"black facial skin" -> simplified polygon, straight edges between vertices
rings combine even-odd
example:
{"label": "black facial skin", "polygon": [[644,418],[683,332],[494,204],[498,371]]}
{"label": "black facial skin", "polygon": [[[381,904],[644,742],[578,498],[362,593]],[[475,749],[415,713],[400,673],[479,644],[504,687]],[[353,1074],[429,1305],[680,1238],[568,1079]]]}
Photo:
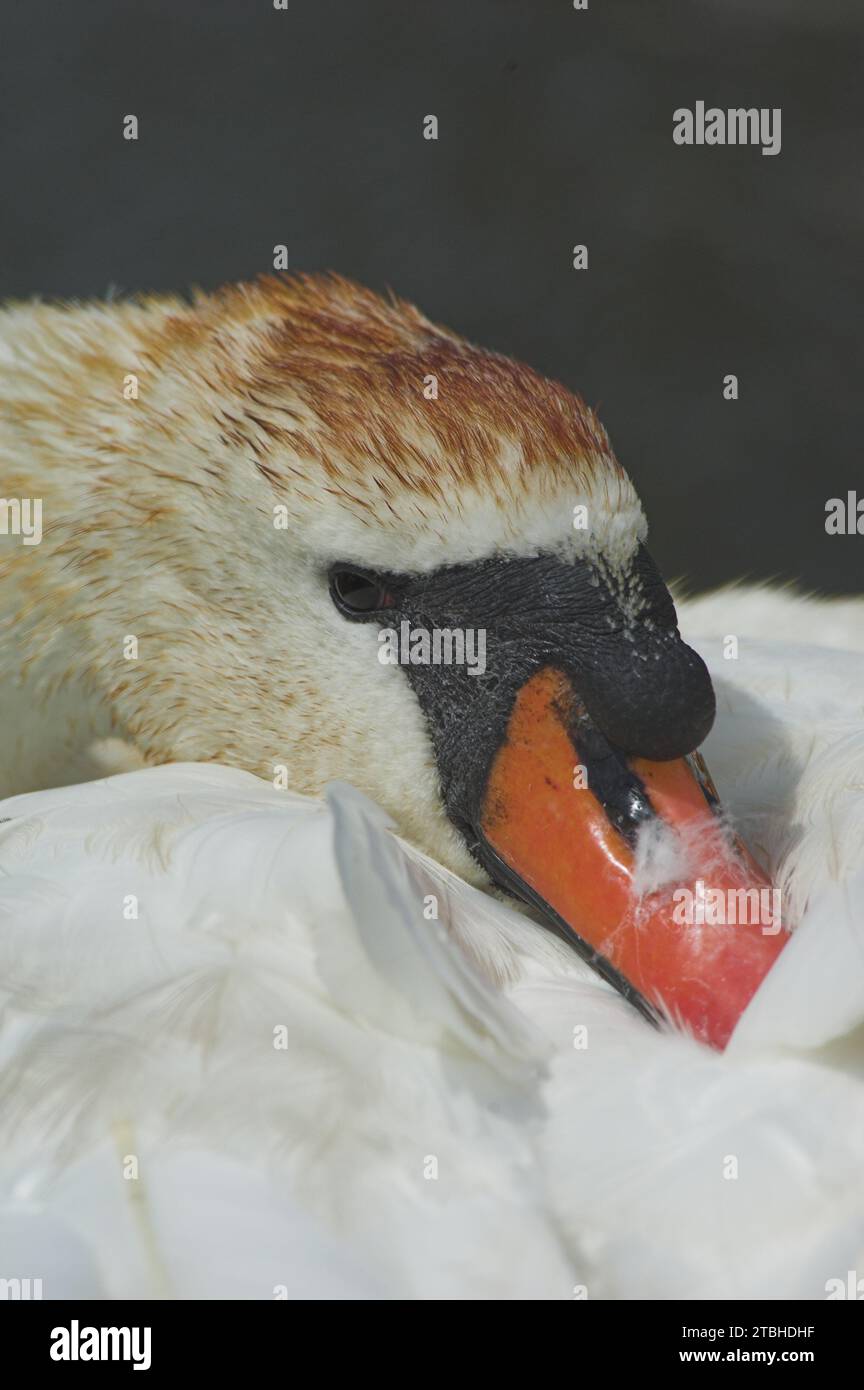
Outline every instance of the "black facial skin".
{"label": "black facial skin", "polygon": [[365,572],[348,563],[330,568],[332,601],[347,618],[396,629],[406,619],[414,629],[486,629],[486,670],[474,676],[467,665],[405,665],[403,669],[426,717],[438,764],[445,808],[475,858],[496,884],[540,910],[545,920],[649,1021],[658,1023],[656,1011],[612,965],[577,935],[496,853],[481,831],[484,791],[494,756],[504,740],[516,693],[535,671],[550,664],[567,673],[574,688],[574,704],[562,713],[573,744],[575,760],[587,767],[588,783],[614,826],[632,846],[639,826],[654,815],[645,787],[628,762],[628,754],[661,761],[689,755],[708,734],[716,712],[713,688],[703,660],[680,640],[673,602],[647,550],[638,547],[623,579],[586,560],[564,561],[552,556],[510,560],[502,558],[442,569],[422,577]]}
{"label": "black facial skin", "polygon": [[[517,690],[542,666],[553,665],[568,674],[585,709],[578,732],[580,749],[592,764],[591,786],[609,790],[603,798],[614,824],[618,814],[622,830],[641,818],[639,784],[622,755],[630,754],[663,761],[689,754],[707,736],[714,719],[716,700],[703,660],[680,640],[673,602],[646,548],[638,546],[624,578],[610,576],[587,560],[564,560],[546,555],[524,559],[497,558],[410,577],[379,573],[368,577],[388,603],[384,607],[345,616],[397,629],[404,619],[415,629],[486,629],[486,673],[473,676],[465,665],[407,665],[403,667],[427,719],[440,772],[445,808],[476,854],[479,814],[491,761],[503,740]],[[331,587],[345,588],[345,572],[359,573],[348,563],[331,568]]]}

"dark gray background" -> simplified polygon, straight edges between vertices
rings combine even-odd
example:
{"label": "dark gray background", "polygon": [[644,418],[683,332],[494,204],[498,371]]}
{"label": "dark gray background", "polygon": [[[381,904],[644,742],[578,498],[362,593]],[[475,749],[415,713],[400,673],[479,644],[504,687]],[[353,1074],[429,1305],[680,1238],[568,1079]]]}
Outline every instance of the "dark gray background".
{"label": "dark gray background", "polygon": [[[333,268],[378,288],[389,285],[468,337],[526,360],[596,403],[647,505],[655,555],[668,577],[687,576],[694,588],[743,576],[782,576],[834,593],[860,590],[864,537],[827,537],[825,500],[864,485],[860,433],[862,230],[861,131],[862,19],[860,0],[596,0],[583,13],[566,0],[289,0],[288,12],[273,11],[272,0],[3,1],[0,52],[0,296],[92,296],[115,290],[209,287],[271,268],[273,244],[287,243],[292,269]],[[679,148],[672,143],[672,111],[702,98],[708,105],[782,107],[782,152],[772,159],[749,147]],[[720,386],[727,371],[740,376],[741,400],[724,403]],[[122,139],[122,117],[131,111],[141,120],[137,144]],[[571,246],[589,245],[590,271],[571,270]],[[438,143],[420,137],[426,113],[440,117]]]}

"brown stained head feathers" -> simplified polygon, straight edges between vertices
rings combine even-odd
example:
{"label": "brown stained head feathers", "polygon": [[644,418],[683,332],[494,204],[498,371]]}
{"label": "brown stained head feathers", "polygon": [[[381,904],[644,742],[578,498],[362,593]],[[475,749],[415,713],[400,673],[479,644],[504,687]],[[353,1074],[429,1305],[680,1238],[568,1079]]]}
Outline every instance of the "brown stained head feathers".
{"label": "brown stained head feathers", "polygon": [[394,297],[385,299],[342,278],[331,275],[285,279],[270,277],[196,298],[193,315],[186,309],[168,317],[151,349],[153,357],[199,347],[207,354],[213,378],[207,384],[224,404],[218,423],[226,441],[251,448],[260,472],[276,487],[295,484],[287,459],[303,477],[308,463],[361,507],[370,482],[386,503],[408,492],[438,501],[459,488],[504,486],[509,494],[521,487],[538,492],[603,471],[622,477],[600,420],[576,395],[509,358],[481,348],[430,322],[413,306]]}

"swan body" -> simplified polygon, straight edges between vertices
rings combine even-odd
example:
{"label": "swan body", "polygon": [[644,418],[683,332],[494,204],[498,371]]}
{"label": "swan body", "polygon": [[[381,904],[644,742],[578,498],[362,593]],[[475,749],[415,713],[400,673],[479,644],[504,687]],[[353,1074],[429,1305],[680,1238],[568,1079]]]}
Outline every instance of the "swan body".
{"label": "swan body", "polygon": [[[42,1274],[47,1296],[624,1298],[631,1297],[821,1298],[864,1254],[860,1169],[864,1150],[862,895],[864,888],[864,734],[848,692],[862,689],[860,654],[765,641],[724,662],[720,633],[697,639],[718,686],[722,716],[707,750],[733,815],[778,863],[786,891],[801,898],[800,926],[721,1057],[674,1031],[656,1032],[556,939],[394,836],[383,813],[353,789],[334,784],[323,803],[278,790],[246,772],[213,765],[171,765],[13,798],[0,805],[3,1099],[0,1227],[22,1276]],[[801,635],[824,626],[823,606],[786,598]]]}

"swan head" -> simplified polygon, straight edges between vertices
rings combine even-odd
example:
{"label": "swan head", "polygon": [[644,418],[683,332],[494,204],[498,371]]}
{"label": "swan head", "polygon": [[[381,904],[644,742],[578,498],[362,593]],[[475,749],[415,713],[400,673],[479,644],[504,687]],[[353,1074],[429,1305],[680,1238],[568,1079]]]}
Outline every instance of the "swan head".
{"label": "swan head", "polygon": [[[657,965],[658,979],[647,985],[631,952],[616,949],[640,827],[659,813],[685,826],[710,816],[708,786],[688,759],[711,728],[715,700],[706,668],[679,637],[673,603],[645,545],[647,525],[637,496],[594,412],[573,394],[509,359],[473,346],[405,304],[329,277],[259,282],[162,308],[141,344],[142,388],[133,421],[113,443],[130,459],[128,493],[116,505],[124,524],[91,625],[112,709],[151,761],[220,760],[315,795],[333,778],[350,781],[387,809],[400,833],[469,881],[503,885],[538,906],[646,1011],[660,1001],[712,1040],[726,1041],[728,1018],[764,968],[765,947],[743,949],[743,982],[721,1018],[706,1026],[702,987],[690,1012],[677,978],[690,967],[681,952]],[[117,674],[117,626],[140,635],[141,658]]]}

